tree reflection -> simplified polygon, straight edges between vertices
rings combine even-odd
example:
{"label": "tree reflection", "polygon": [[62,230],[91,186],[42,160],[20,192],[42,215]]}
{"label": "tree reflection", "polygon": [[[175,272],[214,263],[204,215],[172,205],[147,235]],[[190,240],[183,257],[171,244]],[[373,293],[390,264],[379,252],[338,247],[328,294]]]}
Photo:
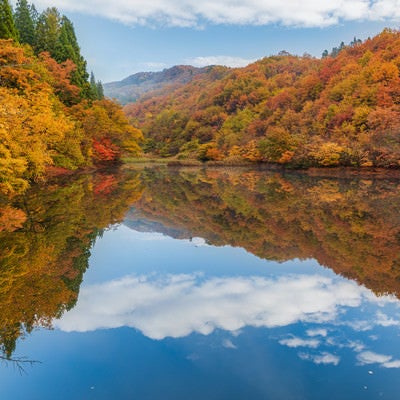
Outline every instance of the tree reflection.
{"label": "tree reflection", "polygon": [[239,246],[262,258],[281,262],[296,258],[302,259],[313,258],[323,265],[368,287],[378,294],[392,293],[400,295],[400,177],[385,178],[375,175],[356,177],[316,177],[306,173],[287,172],[283,174],[277,172],[217,169],[200,172],[188,169],[173,172],[164,170],[149,169],[142,175],[147,187],[145,193],[136,206],[136,210],[126,222],[130,225],[140,209],[142,216],[163,224],[167,229],[181,229],[182,237],[199,236],[205,238],[210,244]]}
{"label": "tree reflection", "polygon": [[122,220],[129,206],[141,196],[142,188],[137,172],[126,175],[114,172],[59,179],[42,186],[37,186],[23,196],[14,198],[11,205],[3,198],[0,207],[0,349],[3,358],[13,361],[17,360],[17,365],[21,365],[21,359],[12,357],[17,339],[39,326],[51,328],[53,319],[60,316],[75,305],[84,273],[88,267],[91,246],[105,228]]}
{"label": "tree reflection", "polygon": [[114,172],[61,178],[33,188],[22,197],[0,200],[0,352],[2,358],[13,360],[17,340],[38,327],[52,327],[52,321],[76,305],[83,274],[87,270],[90,250],[98,236],[108,227],[123,220],[130,206],[134,205],[124,222],[133,228],[154,229],[178,238],[203,237],[211,244],[239,246],[262,258],[281,262],[296,258],[302,259],[313,258],[323,265],[368,287],[378,294],[400,294],[400,179],[371,176],[352,178],[315,177],[305,173],[218,169],[187,169],[149,168],[139,172]]}

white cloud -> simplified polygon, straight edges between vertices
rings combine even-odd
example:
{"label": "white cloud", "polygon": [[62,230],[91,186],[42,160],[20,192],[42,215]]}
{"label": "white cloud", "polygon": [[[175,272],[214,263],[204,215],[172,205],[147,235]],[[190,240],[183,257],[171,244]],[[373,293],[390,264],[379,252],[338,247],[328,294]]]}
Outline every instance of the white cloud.
{"label": "white cloud", "polygon": [[388,355],[379,354],[371,351],[367,351],[360,353],[356,356],[361,365],[372,364],[378,364],[383,367],[386,368],[400,368],[400,360],[394,360],[392,356]]}
{"label": "white cloud", "polygon": [[376,321],[377,325],[380,325],[384,327],[394,326],[398,326],[400,325],[400,321],[394,319],[387,316],[387,315],[380,311],[379,310],[376,314],[377,319]]}
{"label": "white cloud", "polygon": [[233,344],[231,340],[229,339],[225,339],[222,344],[223,346],[224,347],[228,349],[237,349],[237,346]]}
{"label": "white cloud", "polygon": [[236,331],[246,326],[261,327],[278,327],[296,323],[300,321],[317,323],[333,322],[343,307],[357,307],[368,294],[368,290],[352,282],[343,280],[338,281],[319,275],[306,276],[302,275],[295,275],[277,279],[269,279],[262,277],[247,277],[211,278],[207,279],[200,275],[170,275],[128,276],[121,279],[82,288],[77,306],[54,324],[64,331],[89,331],[101,328],[113,328],[127,326],[138,329],[145,335],[154,339],[161,339],[167,337],[183,337],[195,332],[207,335],[217,329]]}
{"label": "white cloud", "polygon": [[398,20],[400,16],[400,9],[398,0],[305,0],[287,0],[283,2],[279,0],[218,0],[206,0],[202,1],[192,0],[159,0],[144,2],[140,0],[115,0],[111,2],[104,0],[88,0],[83,2],[79,0],[36,0],[35,4],[40,7],[48,7],[55,6],[65,11],[72,11],[97,15],[116,20],[127,24],[146,25],[161,25],[187,27],[201,26],[208,23],[215,24],[260,25],[275,23],[287,26],[322,27],[336,24],[342,21],[375,20]]}
{"label": "white cloud", "polygon": [[312,361],[316,364],[322,364],[326,365],[331,364],[335,366],[337,366],[338,365],[340,361],[340,357],[337,356],[333,354],[326,352],[322,352],[322,353],[314,355],[313,354],[301,353],[299,355],[300,358],[304,360]]}
{"label": "white cloud", "polygon": [[356,352],[362,352],[360,351],[364,350],[365,346],[364,344],[358,341],[349,341],[349,343],[344,347],[348,347],[352,349]]}
{"label": "white cloud", "polygon": [[328,333],[326,329],[320,328],[316,329],[310,329],[306,331],[306,334],[311,337],[318,336],[326,337]]}
{"label": "white cloud", "polygon": [[195,246],[196,247],[205,247],[209,246],[204,238],[198,237],[193,237],[189,240],[184,240],[191,245]]}
{"label": "white cloud", "polygon": [[185,63],[197,67],[203,67],[211,65],[221,65],[234,68],[244,67],[253,62],[257,60],[253,59],[246,59],[238,57],[226,56],[203,56],[192,58],[185,60]]}
{"label": "white cloud", "polygon": [[279,341],[280,344],[285,345],[289,347],[295,348],[300,347],[304,347],[317,348],[320,344],[319,340],[315,339],[303,339],[296,337],[291,337],[293,338],[284,339]]}

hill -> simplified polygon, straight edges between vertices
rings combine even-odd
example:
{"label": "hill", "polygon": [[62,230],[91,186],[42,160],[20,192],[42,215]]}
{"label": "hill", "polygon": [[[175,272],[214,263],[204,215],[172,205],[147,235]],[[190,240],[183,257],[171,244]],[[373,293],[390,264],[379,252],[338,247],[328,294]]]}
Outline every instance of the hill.
{"label": "hill", "polygon": [[190,82],[166,94],[155,94],[125,107],[125,112],[143,131],[146,138],[145,151],[157,156],[233,162],[244,160],[290,165],[296,167],[324,166],[372,166],[395,168],[400,167],[400,31],[385,29],[382,33],[364,42],[355,39],[348,46],[342,45],[321,59],[308,56],[299,57],[283,52],[278,55],[265,58],[244,68],[233,69],[216,77],[214,69],[197,77]]}
{"label": "hill", "polygon": [[192,81],[195,76],[209,73],[212,67],[197,68],[192,66],[184,65],[180,65],[158,72],[140,72],[132,75],[120,81],[108,83],[104,84],[105,95],[111,98],[117,99],[121,104],[125,104],[136,101],[140,97],[149,92],[159,91],[164,94],[168,92],[176,89],[182,85]]}

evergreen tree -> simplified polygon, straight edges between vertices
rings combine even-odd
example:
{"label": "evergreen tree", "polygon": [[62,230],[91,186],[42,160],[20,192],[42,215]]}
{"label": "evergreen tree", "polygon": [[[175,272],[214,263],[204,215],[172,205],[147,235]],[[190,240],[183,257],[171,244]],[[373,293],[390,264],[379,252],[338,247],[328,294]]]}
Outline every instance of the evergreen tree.
{"label": "evergreen tree", "polygon": [[102,100],[104,97],[104,92],[102,84],[100,81],[96,81],[94,74],[91,71],[90,80],[90,98],[94,100]]}
{"label": "evergreen tree", "polygon": [[62,16],[60,23],[59,34],[55,52],[53,56],[57,62],[61,63],[69,59],[76,65],[76,69],[73,73],[72,78],[72,83],[73,83],[82,89],[82,94],[85,98],[89,95],[90,87],[88,80],[89,76],[87,72],[85,59],[82,57],[72,22],[65,16]]}
{"label": "evergreen tree", "polygon": [[35,43],[35,20],[37,12],[33,5],[32,6],[25,0],[18,0],[16,6],[14,17],[15,25],[19,35],[19,39],[21,43],[27,43],[33,47]]}
{"label": "evergreen tree", "polygon": [[12,10],[8,0],[0,0],[0,39],[11,39],[18,40],[18,33],[15,26],[13,18]]}
{"label": "evergreen tree", "polygon": [[45,51],[49,52],[52,57],[55,57],[56,52],[59,38],[60,30],[60,22],[61,18],[59,13],[57,9],[55,7],[46,9],[43,13],[39,15],[36,26],[36,42],[34,47],[37,53]]}
{"label": "evergreen tree", "polygon": [[91,72],[90,77],[90,98],[94,100],[100,100],[104,99],[104,90],[101,82],[99,81],[96,82],[96,80],[93,72]]}
{"label": "evergreen tree", "polygon": [[90,80],[91,98],[93,99],[97,99],[98,97],[98,93],[97,86],[95,78],[93,71],[92,70],[90,76]]}
{"label": "evergreen tree", "polygon": [[101,81],[97,81],[97,87],[98,99],[100,100],[104,99],[104,91],[103,86]]}

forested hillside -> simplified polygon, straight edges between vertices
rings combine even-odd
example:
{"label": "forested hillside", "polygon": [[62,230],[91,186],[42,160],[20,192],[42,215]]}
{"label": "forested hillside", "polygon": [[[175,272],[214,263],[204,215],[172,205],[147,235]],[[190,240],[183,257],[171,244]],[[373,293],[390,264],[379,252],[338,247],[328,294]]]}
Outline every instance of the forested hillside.
{"label": "forested hillside", "polygon": [[[122,104],[126,104],[131,102],[135,102],[138,98],[143,96],[150,92],[153,97],[156,90],[159,94],[166,94],[191,81],[198,75],[209,73],[213,68],[212,66],[200,68],[186,65],[178,65],[159,72],[140,72],[132,75],[120,81],[108,83],[104,84],[104,93],[110,98],[115,98]],[[230,69],[226,68],[227,73]]]}
{"label": "forested hillside", "polygon": [[196,158],[203,160],[224,160],[228,162],[239,162],[244,160],[282,164],[298,167],[321,166],[374,166],[394,168],[400,167],[400,31],[386,29],[380,34],[364,42],[354,39],[348,46],[342,45],[331,53],[325,52],[321,59],[305,56],[301,57],[282,52],[278,55],[265,58],[244,68],[236,69],[217,78],[213,70],[167,95],[154,96],[126,106],[126,114],[142,129],[145,136],[145,152],[163,157]]}
{"label": "forested hillside", "polygon": [[110,100],[104,99],[101,82],[96,82],[93,74],[89,77],[71,21],[55,8],[50,8],[39,14],[33,5],[28,4],[25,0],[18,0],[14,14],[7,0],[0,0],[0,193],[10,194],[24,191],[31,181],[38,181],[45,177],[49,167],[73,170],[99,164],[117,161],[124,153],[135,154],[139,151],[138,142],[141,138],[141,132],[130,125],[120,106]]}

